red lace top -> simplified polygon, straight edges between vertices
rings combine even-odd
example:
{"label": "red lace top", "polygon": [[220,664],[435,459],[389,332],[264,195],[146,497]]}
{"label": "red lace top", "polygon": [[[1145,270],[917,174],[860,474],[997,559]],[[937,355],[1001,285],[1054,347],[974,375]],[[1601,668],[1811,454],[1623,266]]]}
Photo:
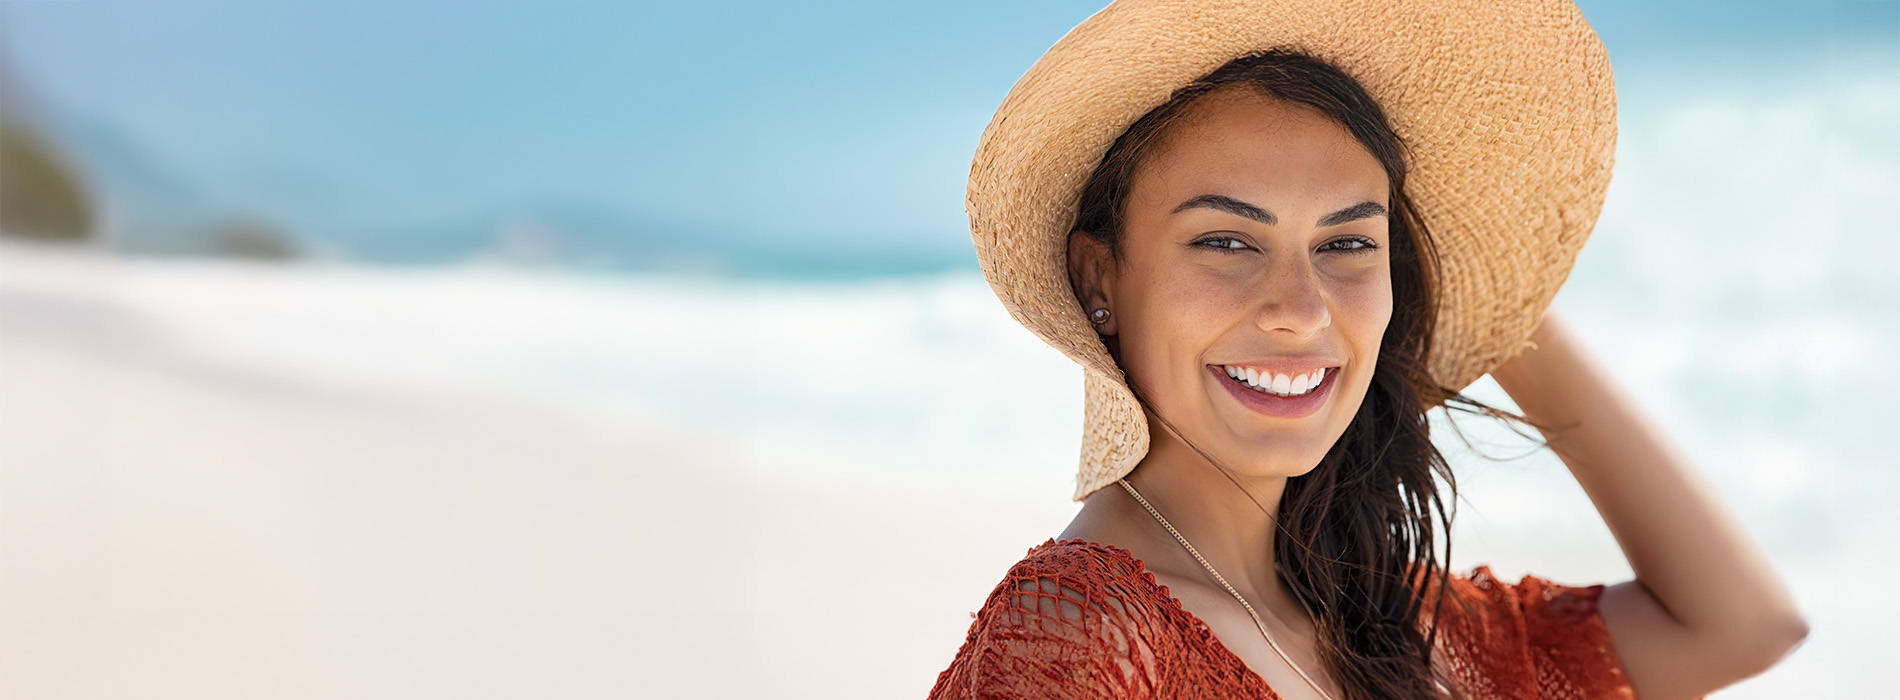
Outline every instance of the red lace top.
{"label": "red lace top", "polygon": [[[991,593],[952,664],[938,678],[930,699],[1070,698],[1233,698],[1278,700],[1264,680],[1226,647],[1126,550],[1078,539],[1047,542],[1030,550]],[[1439,620],[1439,645],[1452,678],[1472,700],[1634,698],[1595,605],[1603,586],[1567,587],[1528,575],[1515,585],[1498,581],[1485,566],[1466,576],[1453,576]]]}

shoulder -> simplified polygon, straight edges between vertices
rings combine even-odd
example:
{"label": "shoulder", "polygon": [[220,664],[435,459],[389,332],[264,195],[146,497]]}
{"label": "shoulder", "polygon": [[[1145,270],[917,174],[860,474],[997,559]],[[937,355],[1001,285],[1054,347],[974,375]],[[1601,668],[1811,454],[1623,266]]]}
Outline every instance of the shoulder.
{"label": "shoulder", "polygon": [[1122,635],[1146,626],[1158,616],[1159,588],[1151,574],[1124,549],[1083,540],[1048,541],[1032,549],[1008,571],[977,614],[978,623],[1019,634],[1093,640]]}
{"label": "shoulder", "polygon": [[1437,617],[1439,644],[1460,680],[1502,690],[1517,686],[1532,697],[1560,688],[1576,697],[1605,698],[1630,698],[1634,696],[1597,607],[1604,585],[1573,586],[1556,583],[1528,574],[1514,584],[1500,579],[1487,566],[1480,566],[1463,575],[1451,574]]}
{"label": "shoulder", "polygon": [[1154,635],[1163,632],[1155,581],[1131,555],[1116,548],[1082,540],[1049,541],[1032,549],[1006,573],[977,613],[957,658],[940,676],[931,698],[1096,697],[1138,697],[1154,671]]}
{"label": "shoulder", "polygon": [[1045,584],[1058,583],[1080,595],[1098,594],[1129,593],[1153,586],[1153,579],[1142,563],[1124,549],[1081,539],[1060,540],[1050,540],[1029,550],[1025,557],[1012,567],[1005,576],[1005,582],[1025,583],[1032,580]]}

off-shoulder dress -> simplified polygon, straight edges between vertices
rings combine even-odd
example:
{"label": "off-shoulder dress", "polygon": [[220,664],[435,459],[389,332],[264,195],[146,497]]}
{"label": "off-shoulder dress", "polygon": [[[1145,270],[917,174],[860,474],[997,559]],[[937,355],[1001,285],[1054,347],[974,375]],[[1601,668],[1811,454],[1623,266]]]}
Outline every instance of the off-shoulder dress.
{"label": "off-shoulder dress", "polygon": [[[933,699],[1069,699],[1228,698],[1278,700],[1279,696],[1175,599],[1129,551],[1112,546],[1074,538],[1035,546],[998,584],[978,613],[955,660],[939,677],[929,697]],[[1596,605],[1604,586],[1572,587],[1525,575],[1516,585],[1497,580],[1486,566],[1453,577],[1438,618],[1439,647],[1453,679],[1471,700],[1494,700],[1634,698]]]}

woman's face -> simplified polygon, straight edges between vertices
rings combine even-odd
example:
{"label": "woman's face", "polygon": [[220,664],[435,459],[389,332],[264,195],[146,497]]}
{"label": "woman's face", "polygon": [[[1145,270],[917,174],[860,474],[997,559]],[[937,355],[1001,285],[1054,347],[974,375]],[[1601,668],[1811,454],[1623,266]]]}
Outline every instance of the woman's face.
{"label": "woman's face", "polygon": [[[1242,475],[1295,476],[1314,468],[1349,425],[1367,391],[1392,307],[1388,221],[1388,178],[1379,163],[1343,126],[1312,109],[1232,89],[1202,97],[1171,129],[1135,173],[1126,205],[1119,261],[1086,235],[1072,236],[1072,264],[1102,263],[1098,298],[1084,308],[1111,308],[1112,318],[1101,330],[1118,336],[1121,363],[1150,404],[1196,445]],[[1151,418],[1152,454],[1185,447]]]}

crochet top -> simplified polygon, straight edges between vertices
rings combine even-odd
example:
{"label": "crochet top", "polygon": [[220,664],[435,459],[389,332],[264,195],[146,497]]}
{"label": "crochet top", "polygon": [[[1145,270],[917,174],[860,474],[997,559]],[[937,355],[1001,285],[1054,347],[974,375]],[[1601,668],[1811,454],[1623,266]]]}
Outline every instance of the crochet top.
{"label": "crochet top", "polygon": [[[940,674],[930,699],[1070,698],[1231,698],[1279,700],[1263,679],[1227,648],[1126,550],[1075,538],[1033,547],[990,594],[950,667]],[[1454,575],[1438,618],[1438,645],[1453,681],[1473,700],[1634,698],[1596,605],[1604,586],[1569,587],[1526,575],[1515,585],[1499,581],[1482,565],[1466,576]]]}

